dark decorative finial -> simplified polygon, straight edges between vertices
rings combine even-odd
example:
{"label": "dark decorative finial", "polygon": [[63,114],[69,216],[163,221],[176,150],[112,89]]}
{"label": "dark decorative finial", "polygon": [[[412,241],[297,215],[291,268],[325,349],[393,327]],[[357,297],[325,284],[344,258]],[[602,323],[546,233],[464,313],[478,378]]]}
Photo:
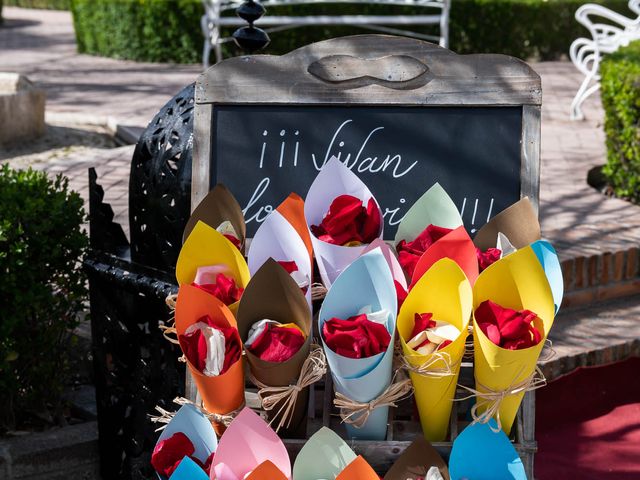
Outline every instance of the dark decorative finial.
{"label": "dark decorative finial", "polygon": [[236,14],[241,18],[248,22],[249,25],[238,29],[233,33],[233,37],[236,44],[241,48],[251,53],[261,49],[268,45],[270,41],[268,34],[263,30],[254,26],[253,23],[264,15],[266,11],[262,5],[254,0],[247,0],[236,9]]}

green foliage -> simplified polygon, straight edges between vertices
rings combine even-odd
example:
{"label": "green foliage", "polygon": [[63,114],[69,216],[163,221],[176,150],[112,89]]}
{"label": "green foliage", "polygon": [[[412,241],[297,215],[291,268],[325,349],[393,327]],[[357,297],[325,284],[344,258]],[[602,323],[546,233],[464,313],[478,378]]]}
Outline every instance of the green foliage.
{"label": "green foliage", "polygon": [[0,297],[4,301],[0,313],[0,401],[1,409],[0,428],[10,428],[27,413],[50,411],[58,406],[60,394],[66,380],[71,330],[77,325],[77,319],[86,298],[85,280],[79,262],[87,245],[87,238],[82,228],[84,217],[83,202],[78,194],[68,189],[68,180],[60,175],[50,180],[44,172],[13,170],[5,164],[0,169]]}
{"label": "green foliage", "polygon": [[[577,9],[587,1],[584,0],[452,0],[451,25],[451,48],[458,53],[500,53],[527,59],[553,60],[567,55],[571,42],[580,36],[588,36],[588,31],[577,22],[574,16]],[[627,0],[598,0],[589,2],[604,5],[612,10],[632,15],[627,6]]]}
{"label": "green foliage", "polygon": [[[79,51],[86,53],[144,61],[192,63],[200,61],[203,39],[200,27],[200,20],[203,10],[200,0],[71,0]],[[451,15],[451,49],[459,53],[501,53],[523,58],[556,59],[566,55],[572,40],[588,33],[574,18],[575,11],[586,0],[453,0]],[[356,27],[306,27],[271,34],[272,42],[264,53],[281,54],[309,43],[333,37],[365,32],[367,30]],[[300,5],[269,8],[269,15],[349,14],[425,14],[424,9],[412,7],[380,5],[343,5],[328,6],[322,5]],[[595,0],[614,10],[630,15],[626,0]],[[239,54],[233,44],[224,44],[225,56]],[[437,29],[426,27],[415,29],[426,33],[437,33]],[[223,35],[229,36],[233,29],[227,29]]]}
{"label": "green foliage", "polygon": [[606,57],[601,66],[601,79],[602,101],[605,112],[605,129],[607,149],[607,163],[602,170],[617,195],[640,203],[640,42],[635,42],[627,47],[619,49],[616,53]]}
{"label": "green foliage", "polygon": [[70,10],[70,0],[4,0],[6,6],[15,6],[25,8],[47,9],[58,10]]}
{"label": "green foliage", "polygon": [[200,60],[203,39],[200,28],[200,18],[203,13],[203,8],[200,0],[73,0],[71,4],[79,52],[140,61],[196,63]]}

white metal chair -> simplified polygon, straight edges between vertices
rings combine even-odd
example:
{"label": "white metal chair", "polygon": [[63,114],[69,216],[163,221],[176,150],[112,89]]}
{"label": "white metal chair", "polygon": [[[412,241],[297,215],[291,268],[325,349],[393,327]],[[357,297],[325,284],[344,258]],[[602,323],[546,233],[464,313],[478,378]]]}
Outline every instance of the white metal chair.
{"label": "white metal chair", "polygon": [[[576,20],[587,28],[591,34],[591,38],[577,38],[570,47],[570,57],[572,62],[585,77],[574,98],[571,105],[571,120],[583,120],[582,104],[587,98],[600,88],[600,78],[599,69],[603,54],[613,53],[622,46],[628,45],[631,41],[640,39],[640,0],[629,0],[628,8],[639,16],[634,19],[626,17],[597,4],[585,4],[577,10],[575,16]],[[608,23],[597,23],[603,20]]]}
{"label": "white metal chair", "polygon": [[[351,25],[364,27],[371,30],[407,36],[437,42],[444,47],[448,47],[449,13],[451,0],[265,0],[260,2],[267,8],[271,7],[310,4],[317,5],[325,5],[327,9],[337,4],[386,5],[399,6],[422,7],[436,11],[436,13],[427,15],[320,15],[298,16],[280,16],[267,14],[254,23],[270,33],[305,26]],[[207,68],[212,48],[215,52],[216,62],[222,60],[222,44],[232,41],[231,37],[221,37],[221,27],[237,27],[246,25],[245,21],[235,16],[221,16],[227,11],[234,10],[242,4],[242,0],[202,0],[205,8],[205,13],[201,20],[202,31],[205,37],[203,53],[203,64]],[[440,35],[436,36],[411,31],[406,29],[408,25],[439,25]]]}

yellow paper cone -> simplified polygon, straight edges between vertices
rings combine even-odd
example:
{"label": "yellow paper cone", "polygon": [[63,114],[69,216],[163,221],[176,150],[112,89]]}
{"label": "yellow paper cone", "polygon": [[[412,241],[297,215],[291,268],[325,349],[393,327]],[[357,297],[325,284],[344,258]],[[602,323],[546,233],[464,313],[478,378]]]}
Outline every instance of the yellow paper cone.
{"label": "yellow paper cone", "polygon": [[[198,221],[181,248],[176,267],[176,278],[179,285],[190,284],[194,281],[198,267],[221,265],[228,267],[228,275],[234,279],[239,288],[246,288],[250,278],[250,273],[246,261],[238,249],[227,239],[213,228],[200,221]],[[228,306],[232,313],[236,315],[239,302]]]}
{"label": "yellow paper cone", "polygon": [[[481,392],[499,392],[513,389],[533,374],[541,351],[554,319],[554,305],[552,293],[542,267],[531,247],[525,247],[493,264],[480,274],[474,288],[473,311],[484,301],[489,300],[503,307],[519,310],[527,309],[537,314],[534,325],[541,332],[543,337],[539,344],[525,349],[517,350],[506,350],[492,343],[478,326],[474,317],[474,350],[476,389]],[[524,390],[516,394],[506,396],[499,405],[498,418],[505,433],[510,434],[513,423],[524,394]],[[478,398],[478,413],[483,413],[489,406],[488,401]]]}
{"label": "yellow paper cone", "polygon": [[[446,439],[452,405],[459,373],[461,359],[464,353],[465,343],[472,306],[472,289],[462,269],[452,259],[444,258],[435,263],[420,279],[409,293],[399,312],[397,324],[404,355],[411,366],[418,367],[424,365],[427,370],[424,374],[410,371],[410,377],[415,389],[415,397],[424,434],[429,441],[442,441]],[[419,355],[405,343],[410,339],[414,324],[415,313],[432,313],[434,320],[447,322],[459,329],[461,333],[450,345],[435,353],[426,355]]]}

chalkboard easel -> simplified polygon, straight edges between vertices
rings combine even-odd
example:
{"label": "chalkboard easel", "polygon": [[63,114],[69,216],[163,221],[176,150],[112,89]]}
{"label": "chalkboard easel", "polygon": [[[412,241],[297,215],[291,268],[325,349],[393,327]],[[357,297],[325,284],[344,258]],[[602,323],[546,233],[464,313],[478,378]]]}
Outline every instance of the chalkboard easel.
{"label": "chalkboard easel", "polygon": [[[232,58],[215,65],[201,75],[196,83],[192,199],[194,209],[218,180],[228,186],[244,208],[249,238],[263,218],[293,190],[303,197],[318,171],[331,156],[336,155],[369,185],[385,213],[385,239],[391,239],[405,210],[436,181],[442,184],[458,206],[471,235],[498,212],[526,195],[537,209],[539,188],[541,79],[526,63],[508,56],[484,54],[463,56],[421,40],[382,35],[362,35],[333,39],[309,45],[282,56],[257,55]],[[353,441],[353,448],[373,461],[378,469],[384,469],[409,445],[410,425],[397,429],[391,420],[386,442]],[[518,417],[515,441],[529,477],[533,479],[533,457],[535,450],[535,401],[532,392],[528,392]],[[330,382],[313,421],[329,424],[331,389]],[[292,455],[301,447],[301,441],[285,441]],[[450,451],[451,441],[435,445],[444,455]],[[196,399],[195,385],[187,381],[187,396]],[[451,437],[456,435],[455,419],[452,415]]]}

